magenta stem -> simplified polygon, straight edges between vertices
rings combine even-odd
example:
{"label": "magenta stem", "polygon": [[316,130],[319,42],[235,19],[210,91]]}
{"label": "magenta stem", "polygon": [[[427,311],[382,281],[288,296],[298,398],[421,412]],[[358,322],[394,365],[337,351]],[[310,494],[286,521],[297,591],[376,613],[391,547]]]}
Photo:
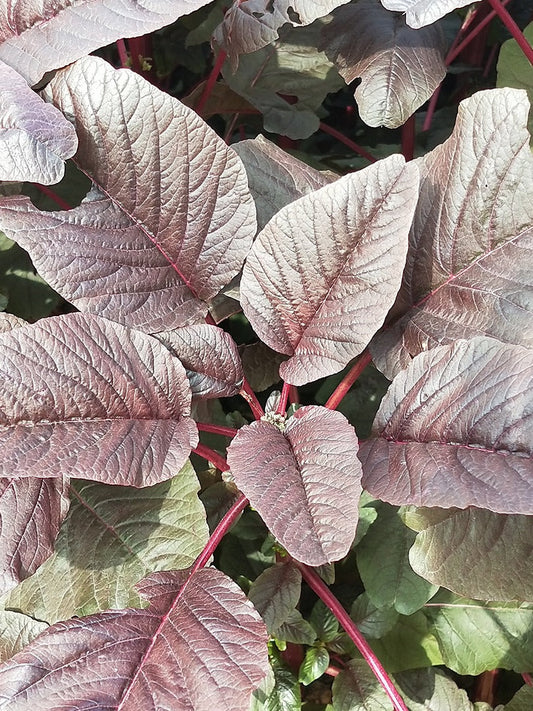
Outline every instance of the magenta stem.
{"label": "magenta stem", "polygon": [[488,0],[488,1],[500,18],[503,23],[507,28],[531,64],[533,65],[533,48],[528,42],[515,21],[500,0]]}
{"label": "magenta stem", "polygon": [[352,150],[366,159],[371,163],[376,162],[377,159],[373,157],[370,153],[337,130],[322,122],[320,122],[319,126],[321,130],[335,138]]}
{"label": "magenta stem", "polygon": [[330,610],[337,619],[356,646],[363,657],[367,662],[376,677],[390,699],[396,711],[408,711],[399,693],[366,640],[341,604],[318,575],[315,570],[303,564],[294,561],[306,582]]}
{"label": "magenta stem", "polygon": [[281,394],[277,409],[275,414],[281,415],[285,415],[291,386],[284,381]]}
{"label": "magenta stem", "polygon": [[47,186],[36,183],[32,184],[43,194],[51,199],[60,207],[65,210],[69,210],[72,209],[72,206],[51,189]]}
{"label": "magenta stem", "polygon": [[210,462],[216,466],[221,472],[229,471],[229,467],[224,457],[215,451],[208,447],[202,444],[198,444],[197,447],[192,450],[194,453]]}
{"label": "magenta stem", "polygon": [[194,564],[190,572],[191,575],[201,568],[205,567],[222,539],[244,510],[248,504],[248,499],[242,494],[223,517],[211,535],[206,545]]}
{"label": "magenta stem", "polygon": [[212,92],[227,56],[226,50],[221,50],[218,54],[215,60],[214,65],[205,84],[204,89],[194,110],[201,116],[202,112]]}
{"label": "magenta stem", "polygon": [[[483,18],[483,20],[477,25],[474,28],[465,38],[465,39],[454,48],[452,46],[444,62],[448,65],[451,64],[464,49],[484,28],[488,24],[495,18],[496,12],[493,10]],[[504,0],[503,5],[507,5],[511,0]]]}
{"label": "magenta stem", "polygon": [[117,39],[116,44],[119,56],[120,62],[122,68],[126,68],[129,66],[130,62],[124,39]]}
{"label": "magenta stem", "polygon": [[525,683],[530,686],[533,686],[533,678],[530,673],[524,672],[526,673],[522,673],[522,677]]}
{"label": "magenta stem", "polygon": [[289,402],[292,404],[299,404],[299,395],[297,386],[291,385],[289,391]]}
{"label": "magenta stem", "polygon": [[251,409],[255,419],[258,420],[264,415],[264,411],[255,394],[246,379],[244,379],[243,384],[239,393],[248,403]]}
{"label": "magenta stem", "polygon": [[238,430],[230,427],[215,425],[208,423],[201,423],[197,422],[196,424],[199,431],[210,432],[208,433],[217,434],[233,438],[237,434]]}
{"label": "magenta stem", "polygon": [[358,360],[342,380],[327,401],[325,407],[329,409],[335,410],[353,385],[360,376],[372,359],[370,352],[364,351],[361,355]]}

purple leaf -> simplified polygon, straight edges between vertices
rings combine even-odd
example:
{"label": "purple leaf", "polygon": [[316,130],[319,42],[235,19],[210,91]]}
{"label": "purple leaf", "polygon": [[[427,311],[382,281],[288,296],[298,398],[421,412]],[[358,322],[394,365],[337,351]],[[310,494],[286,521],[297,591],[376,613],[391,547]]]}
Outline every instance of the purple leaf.
{"label": "purple leaf", "polygon": [[79,308],[151,332],[175,328],[204,318],[208,302],[240,269],[256,232],[255,209],[248,190],[245,170],[236,154],[191,110],[128,70],[115,70],[101,59],[90,57],[57,74],[47,89],[48,95],[66,114],[74,116],[81,145],[74,159],[98,186],[77,209],[64,212],[40,212],[24,197],[7,198],[1,202],[0,227],[29,251],[38,272],[60,293]]}
{"label": "purple leaf", "polygon": [[389,12],[380,5],[379,0],[360,0],[357,4],[343,7],[334,13],[334,19],[322,32],[323,39],[319,47],[338,68],[347,85],[360,76],[362,80],[354,92],[361,118],[370,126],[400,127],[424,103],[429,99],[446,74],[444,59],[446,47],[443,33],[440,26],[435,24],[423,30],[414,30],[406,25],[404,17]]}
{"label": "purple leaf", "polygon": [[212,398],[229,397],[238,393],[241,387],[243,379],[243,373],[241,361],[237,347],[230,335],[217,327],[205,324],[199,324],[157,334],[157,338],[175,355],[179,358],[186,369],[193,397],[204,398]]}
{"label": "purple leaf", "polygon": [[348,551],[353,540],[358,517],[358,502],[361,491],[359,462],[356,455],[358,446],[354,429],[341,413],[316,406],[308,406],[299,409],[287,422],[283,431],[277,425],[265,420],[255,422],[240,429],[228,449],[228,463],[237,485],[257,510],[273,534],[294,558],[306,564],[316,566],[343,558]]}
{"label": "purple leaf", "polygon": [[426,25],[433,23],[445,15],[458,8],[471,4],[471,0],[381,0],[383,6],[388,10],[405,13],[407,24],[412,28],[417,29]]}
{"label": "purple leaf", "polygon": [[383,400],[374,425],[375,438],[361,443],[360,454],[364,470],[363,485],[374,496],[394,504],[464,508],[474,506],[502,513],[533,514],[533,502],[531,497],[533,424],[531,409],[531,393],[533,386],[533,352],[520,346],[508,345],[486,337],[478,337],[468,341],[458,341],[455,345],[438,347],[416,357],[409,368],[397,376]]}
{"label": "purple leaf", "polygon": [[485,334],[506,342],[532,346],[533,286],[530,255],[533,247],[533,157],[530,152],[527,125],[529,103],[525,92],[513,89],[497,89],[478,93],[461,103],[454,132],[449,139],[417,162],[421,170],[420,196],[411,230],[409,250],[402,285],[395,308],[396,315],[407,312],[391,329],[380,334],[371,345],[375,363],[391,379],[418,353],[438,345]]}
{"label": "purple leaf", "polygon": [[149,0],[98,0],[91,2],[84,0],[4,0],[1,11],[0,58],[21,73],[31,85],[36,84],[46,72],[66,65],[102,46],[109,44],[120,38],[137,37],[154,31],[174,22],[177,18],[208,4],[209,0],[159,0],[155,3]]}
{"label": "purple leaf", "polygon": [[0,409],[0,442],[2,449],[2,476],[35,476],[41,478],[68,476],[97,480],[106,483],[145,486],[170,478],[177,473],[198,441],[195,423],[189,418],[191,393],[183,366],[156,339],[98,317],[80,314],[70,314],[19,327],[0,335],[1,362],[0,376],[4,384]]}
{"label": "purple leaf", "polygon": [[407,236],[417,197],[417,169],[411,164],[406,165],[401,156],[396,155],[374,164],[362,171],[348,175],[292,203],[278,212],[257,237],[244,268],[241,287],[243,309],[257,334],[274,350],[293,356],[280,366],[280,375],[289,383],[300,385],[339,371],[353,358],[360,353],[383,322],[401,282],[401,270],[407,248]]}
{"label": "purple leaf", "polygon": [[62,477],[51,479],[38,479],[28,478],[18,479],[0,478],[0,591],[2,595],[35,572],[53,553],[55,540],[69,507],[66,482]]}
{"label": "purple leaf", "polygon": [[64,160],[73,156],[77,147],[77,137],[74,128],[56,108],[43,102],[28,86],[21,76],[9,66],[0,61],[0,150],[2,157],[0,165],[0,181],[23,181],[36,182],[47,185],[59,182],[64,174]]}
{"label": "purple leaf", "polygon": [[267,636],[264,624],[242,591],[225,574],[213,569],[204,569],[190,576],[188,572],[170,572],[153,574],[139,584],[139,592],[150,601],[149,609],[102,613],[55,624],[0,668],[0,706],[12,703],[44,710],[67,708],[120,709],[124,711],[152,711],[166,709],[174,711],[241,711],[249,706],[251,694],[268,672]]}

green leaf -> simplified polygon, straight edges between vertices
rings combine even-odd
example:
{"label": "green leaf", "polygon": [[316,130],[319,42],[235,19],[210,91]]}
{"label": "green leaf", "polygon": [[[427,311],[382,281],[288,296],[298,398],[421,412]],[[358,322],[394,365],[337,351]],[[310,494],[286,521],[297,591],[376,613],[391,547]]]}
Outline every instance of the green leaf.
{"label": "green leaf", "polygon": [[207,542],[208,534],[204,510],[197,496],[198,481],[191,465],[188,461],[177,476],[170,480],[151,487],[141,488],[102,485],[80,481],[73,488],[73,501],[68,515],[57,539],[54,554],[36,573],[13,590],[4,601],[6,607],[13,608],[50,623],[76,615],[82,616],[103,610],[142,606],[141,599],[133,588],[134,584],[151,572],[173,569],[185,569],[192,564]]}
{"label": "green leaf", "polygon": [[356,550],[358,568],[367,593],[370,599],[377,607],[394,606],[399,613],[409,615],[422,607],[438,588],[429,583],[414,572],[409,563],[409,549],[417,536],[403,524],[396,508],[382,503],[378,509],[378,519],[371,527]]}
{"label": "green leaf", "polygon": [[262,688],[253,694],[250,711],[300,711],[301,703],[300,685],[297,678],[290,670],[283,666],[277,661],[272,660],[274,679],[274,685],[268,693]]}
{"label": "green leaf", "polygon": [[300,666],[298,678],[299,682],[306,686],[322,676],[329,665],[329,653],[325,647],[321,646],[317,646],[307,649],[303,662]]}
{"label": "green leaf", "polygon": [[459,597],[443,590],[424,608],[424,613],[431,623],[431,629],[438,641],[444,662],[449,668],[460,674],[476,675],[489,670],[500,668],[523,672],[533,670],[533,604],[517,603],[483,602]]}
{"label": "green leaf", "polygon": [[295,644],[312,645],[317,640],[317,635],[313,627],[304,619],[299,611],[295,609],[291,610],[287,618],[273,633],[273,637],[280,642],[290,642]]}
{"label": "green leaf", "polygon": [[393,707],[386,693],[364,660],[351,660],[335,679],[332,686],[332,704],[327,706],[327,711],[390,711]]}
{"label": "green leaf", "polygon": [[410,711],[465,711],[474,711],[474,706],[470,701],[465,690],[459,688],[454,681],[439,670],[428,668],[401,672],[394,675],[394,682],[407,704]]}
{"label": "green leaf", "polygon": [[[533,68],[515,39],[509,39],[501,45],[497,67],[497,87],[509,87],[523,89],[527,91],[529,100],[533,105]],[[533,21],[522,31],[529,44],[533,46]],[[529,134],[533,136],[533,114],[530,110],[528,125]]]}
{"label": "green leaf", "polygon": [[339,633],[339,623],[337,619],[325,604],[319,599],[313,607],[309,619],[310,623],[316,631],[318,639],[322,642],[326,643],[331,641],[337,637]]}
{"label": "green leaf", "polygon": [[505,711],[530,711],[533,707],[533,686],[523,685],[517,692],[505,707],[504,706]]}
{"label": "green leaf", "polygon": [[378,514],[376,508],[376,500],[367,492],[363,490],[359,504],[359,517],[354,541],[351,548],[355,548],[360,542],[366,534],[371,525],[377,518]]}
{"label": "green leaf", "polygon": [[418,508],[403,514],[409,526],[420,531],[409,555],[411,564],[417,573],[433,583],[443,586],[463,596],[477,599],[498,600],[533,600],[533,566],[524,564],[530,558],[533,545],[533,516],[497,514],[488,510],[472,508],[464,509],[426,509]]}
{"label": "green leaf", "polygon": [[252,584],[248,593],[248,597],[265,622],[268,632],[272,635],[288,619],[290,614],[299,602],[301,590],[301,573],[297,568],[289,563],[277,563],[260,574]]}
{"label": "green leaf", "polygon": [[38,621],[26,615],[17,612],[1,610],[0,613],[0,663],[5,661],[20,651],[36,637],[48,627],[46,623]]}
{"label": "green leaf", "polygon": [[399,618],[399,614],[393,607],[378,607],[371,601],[366,593],[362,593],[354,602],[350,611],[350,615],[360,631],[366,638],[375,639],[379,639],[392,630]]}

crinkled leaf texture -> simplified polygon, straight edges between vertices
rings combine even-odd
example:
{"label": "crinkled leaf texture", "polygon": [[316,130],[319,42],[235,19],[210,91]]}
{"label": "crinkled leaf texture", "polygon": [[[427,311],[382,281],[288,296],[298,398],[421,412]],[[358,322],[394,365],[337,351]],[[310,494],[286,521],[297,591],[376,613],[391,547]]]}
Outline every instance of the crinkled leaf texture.
{"label": "crinkled leaf texture", "polygon": [[471,4],[471,0],[381,0],[383,6],[388,10],[405,13],[407,24],[412,28],[417,29],[435,22],[440,18],[458,8]]}
{"label": "crinkled leaf texture", "polygon": [[0,446],[2,450],[1,475],[6,476],[50,478],[64,475],[123,485],[147,486],[172,477],[180,470],[198,440],[197,428],[190,416],[191,393],[183,365],[159,342],[146,335],[99,317],[80,313],[47,319],[0,334],[0,377],[4,386],[1,393]]}
{"label": "crinkled leaf texture", "polygon": [[69,506],[66,480],[61,477],[50,479],[40,479],[28,478],[18,479],[0,478],[0,595],[15,587],[24,579],[31,575],[52,555],[59,528],[67,513]]}
{"label": "crinkled leaf texture", "polygon": [[0,59],[11,66],[24,76],[30,85],[36,84],[46,72],[68,64],[100,47],[107,45],[120,38],[140,36],[154,31],[207,4],[210,0],[159,0],[155,3],[151,0],[98,0],[90,2],[86,0],[3,0],[0,12]]}
{"label": "crinkled leaf texture", "polygon": [[19,708],[33,708],[42,711],[63,708],[120,709],[124,711],[191,711],[241,711],[249,706],[251,693],[266,675],[268,668],[266,629],[258,614],[237,585],[215,568],[193,572],[174,572],[155,573],[139,584],[139,592],[150,601],[150,607],[144,610],[132,609],[105,613],[55,624],[0,668],[0,706],[14,704]]}
{"label": "crinkled leaf texture", "polygon": [[288,621],[294,612],[299,601],[301,592],[301,574],[296,566],[282,562],[272,566],[259,575],[249,588],[248,596],[263,619],[270,634],[274,635],[281,625]]}
{"label": "crinkled leaf texture", "polygon": [[238,393],[241,387],[244,376],[241,361],[237,347],[231,336],[220,328],[206,324],[197,324],[170,331],[158,333],[157,338],[174,354],[178,357],[186,369],[193,397],[204,398],[212,398],[229,397]]}
{"label": "crinkled leaf texture", "polygon": [[216,43],[227,52],[234,68],[238,65],[239,55],[256,51],[275,41],[279,37],[278,30],[284,25],[289,23],[295,27],[309,24],[326,15],[335,8],[350,1],[348,0],[234,0],[232,7],[226,12],[223,22],[216,28],[213,38]]}
{"label": "crinkled leaf texture", "polygon": [[76,133],[73,127],[55,107],[46,104],[28,86],[21,76],[13,69],[0,60],[0,154],[2,158],[0,165],[0,181],[23,181],[36,182],[47,185],[59,182],[64,174],[64,160],[73,156],[78,146]]}
{"label": "crinkled leaf texture", "polygon": [[45,623],[37,620],[17,612],[0,610],[0,663],[5,661],[21,650],[31,641],[49,626]]}
{"label": "crinkled leaf texture", "polygon": [[413,356],[438,345],[483,334],[511,343],[533,347],[533,278],[531,254],[533,249],[533,157],[530,152],[527,125],[529,103],[525,92],[514,89],[496,89],[478,93],[461,103],[455,128],[450,138],[417,162],[421,173],[420,197],[415,213],[402,285],[394,310],[396,315],[404,314],[394,326],[378,335],[372,346],[374,362],[390,379],[409,363]]}
{"label": "crinkled leaf texture", "polygon": [[47,97],[75,121],[80,143],[75,160],[97,185],[78,208],[61,212],[39,212],[26,197],[5,198],[0,209],[0,227],[30,253],[38,271],[57,291],[83,311],[89,311],[151,333],[171,329],[204,319],[208,302],[239,272],[256,231],[255,209],[241,160],[194,112],[129,70],[116,70],[99,58],[88,57],[56,75],[47,89]]}
{"label": "crinkled leaf texture", "polygon": [[358,503],[361,491],[359,461],[356,456],[358,444],[354,429],[341,413],[316,406],[301,407],[287,422],[282,432],[277,425],[265,420],[257,421],[240,429],[228,449],[228,463],[237,485],[257,510],[272,533],[294,558],[309,565],[316,566],[343,558],[347,553],[353,540],[358,517]]}
{"label": "crinkled leaf texture", "polygon": [[401,272],[407,249],[407,237],[417,197],[417,168],[397,154],[357,172],[350,174],[282,208],[258,235],[244,268],[241,286],[242,307],[254,329],[264,342],[275,350],[293,356],[280,366],[280,375],[289,383],[301,385],[339,371],[353,358],[360,353],[383,322],[401,284]]}
{"label": "crinkled leaf texture", "polygon": [[507,344],[485,337],[477,337],[468,341],[462,340],[451,346],[437,347],[414,358],[409,368],[398,375],[381,403],[373,428],[374,437],[361,444],[360,454],[364,473],[363,486],[374,496],[394,504],[464,508],[474,506],[502,513],[533,514],[531,483],[533,476],[533,413],[531,395],[533,387],[533,350]]}
{"label": "crinkled leaf texture", "polygon": [[356,4],[339,8],[332,22],[323,29],[320,47],[335,64],[348,85],[360,76],[362,80],[354,91],[361,119],[371,127],[399,128],[429,98],[447,73],[444,58],[446,46],[441,26],[436,24],[422,30],[414,30],[406,25],[404,17],[389,12],[382,7],[378,0],[361,0]]}

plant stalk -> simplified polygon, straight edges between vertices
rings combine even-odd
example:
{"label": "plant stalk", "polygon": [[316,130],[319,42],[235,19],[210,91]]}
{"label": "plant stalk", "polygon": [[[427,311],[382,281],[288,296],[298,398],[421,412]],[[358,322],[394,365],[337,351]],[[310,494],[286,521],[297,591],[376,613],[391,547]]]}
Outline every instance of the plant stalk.
{"label": "plant stalk", "polygon": [[64,210],[69,210],[73,207],[54,191],[47,186],[37,183],[33,183],[37,190],[48,197],[56,203],[60,207]]}
{"label": "plant stalk", "polygon": [[232,526],[244,510],[248,504],[248,499],[242,494],[223,517],[211,535],[206,545],[194,564],[190,573],[191,575],[201,568],[205,567],[222,539]]}
{"label": "plant stalk", "polygon": [[256,420],[259,420],[264,415],[264,411],[255,394],[246,379],[244,379],[241,389],[239,393],[248,403]]}
{"label": "plant stalk", "polygon": [[197,427],[199,431],[203,431],[209,433],[221,435],[232,438],[237,434],[238,430],[230,427],[215,425],[208,423],[204,423],[196,422]]}
{"label": "plant stalk", "polygon": [[372,163],[376,162],[377,159],[371,155],[368,151],[354,142],[336,129],[322,122],[320,122],[319,126],[322,131],[335,138],[355,152]]}
{"label": "plant stalk", "polygon": [[329,409],[335,410],[339,405],[342,400],[370,362],[372,361],[372,357],[369,351],[365,350],[361,355],[358,360],[342,380],[327,401],[325,407]]}
{"label": "plant stalk", "polygon": [[212,69],[207,80],[202,93],[195,107],[195,111],[201,116],[207,102],[212,92],[227,56],[226,50],[220,50],[216,58]]}
{"label": "plant stalk", "polygon": [[213,464],[222,472],[229,471],[229,467],[224,457],[215,451],[208,447],[202,444],[198,444],[192,451],[199,456],[205,459],[209,462]]}
{"label": "plant stalk", "polygon": [[528,42],[520,29],[501,1],[502,0],[487,0],[490,4],[519,46],[529,61],[532,66],[533,64],[533,48]]}
{"label": "plant stalk", "polygon": [[282,390],[277,409],[276,410],[276,414],[281,415],[285,415],[290,391],[291,385],[285,382],[283,384]]}

